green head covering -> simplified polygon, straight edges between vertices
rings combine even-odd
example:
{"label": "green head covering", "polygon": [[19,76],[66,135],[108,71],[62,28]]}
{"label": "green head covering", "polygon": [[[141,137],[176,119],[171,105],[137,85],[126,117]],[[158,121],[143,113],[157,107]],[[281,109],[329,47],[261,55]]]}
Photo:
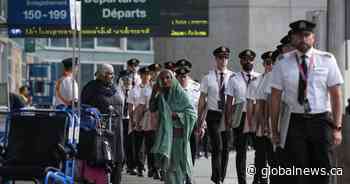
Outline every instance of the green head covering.
{"label": "green head covering", "polygon": [[[190,175],[191,175],[192,168],[191,151],[190,153],[189,140],[190,136],[197,118],[195,111],[190,102],[189,98],[175,77],[173,72],[169,70],[164,70],[160,73],[167,72],[172,76],[170,89],[165,93],[163,92],[159,94],[157,106],[158,106],[159,122],[159,126],[155,143],[151,151],[156,154],[156,159],[161,162],[162,166],[166,168],[170,165],[169,164],[170,158],[172,154],[171,153],[178,150],[182,150],[184,152],[176,153],[177,157],[179,157],[186,161],[183,171]],[[172,146],[179,146],[173,143],[173,128],[183,128],[184,136],[183,134],[184,143],[181,149],[172,148]],[[172,112],[176,112],[178,119],[174,121],[172,119]],[[157,80],[160,82],[160,79]]]}

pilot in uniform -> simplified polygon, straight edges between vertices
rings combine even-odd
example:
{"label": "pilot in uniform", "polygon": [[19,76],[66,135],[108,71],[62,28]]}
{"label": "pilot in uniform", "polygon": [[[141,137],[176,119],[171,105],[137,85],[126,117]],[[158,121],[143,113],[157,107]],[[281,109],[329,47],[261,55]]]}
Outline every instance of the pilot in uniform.
{"label": "pilot in uniform", "polygon": [[254,132],[253,128],[247,119],[252,117],[246,117],[247,94],[247,90],[249,85],[256,85],[256,82],[254,82],[260,74],[253,70],[256,56],[255,52],[249,49],[246,49],[239,53],[240,62],[242,70],[234,75],[231,76],[228,82],[225,92],[227,96],[225,115],[225,121],[226,127],[230,128],[231,116],[233,112],[233,104],[244,103],[243,112],[240,123],[238,127],[232,127],[237,154],[236,157],[236,167],[238,178],[238,184],[246,184],[246,155],[248,144],[248,140],[249,136],[254,136]]}
{"label": "pilot in uniform", "polygon": [[[285,151],[289,160],[288,167],[303,168],[325,168],[327,172],[333,167],[332,162],[333,145],[337,145],[341,143],[342,137],[341,127],[342,127],[342,105],[341,85],[344,81],[334,56],[330,53],[313,48],[315,41],[315,36],[312,30],[317,26],[313,23],[305,20],[299,20],[288,25],[292,28],[292,45],[297,49],[285,55],[284,58],[277,63],[272,72],[272,79],[271,83],[272,89],[271,97],[272,109],[272,139],[274,144],[278,144],[282,135],[279,135],[277,127],[282,91],[284,93],[285,101],[289,107],[291,113],[289,123],[285,145]],[[305,175],[291,175],[285,183],[301,184],[316,183],[324,184],[329,183],[330,176],[326,174],[313,176]]]}

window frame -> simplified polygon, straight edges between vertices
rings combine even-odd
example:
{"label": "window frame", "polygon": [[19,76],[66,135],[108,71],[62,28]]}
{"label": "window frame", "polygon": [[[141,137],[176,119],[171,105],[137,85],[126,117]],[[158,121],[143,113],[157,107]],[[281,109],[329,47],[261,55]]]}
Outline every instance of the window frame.
{"label": "window frame", "polygon": [[0,24],[1,22],[5,23],[6,21],[6,9],[7,5],[6,2],[7,4],[6,0],[1,0],[3,1],[0,1],[1,4],[0,9],[1,7],[0,12]]}
{"label": "window frame", "polygon": [[149,37],[150,43],[150,50],[129,50],[127,49],[128,39],[126,39],[125,48],[126,52],[133,53],[153,53],[154,51],[153,43],[154,45],[153,37]]}
{"label": "window frame", "polygon": [[[145,54],[153,54],[154,52],[154,41],[152,37],[148,38],[150,39],[150,50],[146,51],[147,50],[128,50],[127,47],[127,39],[129,39],[125,37],[121,37],[120,40],[120,47],[108,47],[98,46],[98,37],[94,37],[94,48],[81,48],[81,51],[86,51],[86,52],[90,51],[99,52],[103,52],[122,53],[120,52],[126,53]],[[52,39],[54,38],[45,38],[46,40],[46,46],[45,48],[49,50],[59,50],[66,51],[71,50],[72,47],[69,47],[69,39],[72,39],[70,38],[63,38],[61,39],[65,39],[65,47],[60,47],[52,46]]]}
{"label": "window frame", "polygon": [[99,46],[98,43],[98,39],[96,36],[95,41],[95,49],[96,51],[111,52],[119,52],[126,51],[125,39],[127,38],[122,37],[124,38],[119,38],[120,46],[121,47],[115,47]]}

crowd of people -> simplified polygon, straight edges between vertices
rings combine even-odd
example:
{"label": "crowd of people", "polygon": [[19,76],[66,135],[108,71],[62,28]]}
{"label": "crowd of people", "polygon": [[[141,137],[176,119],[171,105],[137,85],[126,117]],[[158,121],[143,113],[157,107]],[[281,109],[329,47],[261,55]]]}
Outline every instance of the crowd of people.
{"label": "crowd of people", "polygon": [[[192,63],[186,59],[165,63],[163,67],[157,63],[137,69],[141,61],[134,59],[127,60],[127,70],[115,74],[112,66],[104,63],[96,73],[96,78],[83,87],[81,98],[83,104],[88,104],[98,108],[103,113],[108,113],[112,105],[114,113],[118,115],[113,121],[113,129],[116,136],[115,160],[116,166],[113,171],[113,184],[121,183],[121,173],[124,166],[128,174],[143,177],[147,167],[147,176],[162,180],[168,184],[192,183],[192,173],[198,151],[197,143],[202,141],[207,133],[211,149],[211,181],[216,184],[223,183],[226,177],[229,155],[232,145],[236,152],[236,167],[239,184],[246,184],[246,163],[248,143],[251,139],[255,153],[255,165],[257,170],[252,184],[279,183],[303,184],[310,183],[328,183],[330,176],[326,175],[309,176],[305,175],[289,176],[278,175],[266,177],[260,172],[268,165],[272,167],[325,168],[329,170],[333,166],[331,161],[332,145],[341,143],[342,113],[341,86],[343,79],[334,56],[330,53],[314,49],[315,37],[313,30],[316,25],[303,19],[290,24],[291,29],[276,49],[264,52],[261,56],[265,72],[259,73],[254,70],[257,54],[249,48],[239,52],[238,59],[242,69],[238,72],[230,71],[227,66],[231,56],[229,48],[221,46],[213,51],[215,67],[204,76],[199,84],[190,77]],[[71,105],[78,97],[78,90],[72,77],[72,59],[63,60],[65,70],[63,77],[56,82],[56,105]]]}

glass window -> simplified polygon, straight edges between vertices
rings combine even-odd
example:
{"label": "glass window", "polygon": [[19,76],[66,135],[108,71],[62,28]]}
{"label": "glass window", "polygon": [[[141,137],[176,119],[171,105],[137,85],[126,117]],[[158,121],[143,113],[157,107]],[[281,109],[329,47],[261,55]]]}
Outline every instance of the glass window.
{"label": "glass window", "polygon": [[92,48],[93,50],[94,46],[94,38],[82,38],[82,48]]}
{"label": "glass window", "polygon": [[89,81],[94,79],[94,64],[81,64],[81,86],[82,86],[80,90],[82,90],[82,89]]}
{"label": "glass window", "polygon": [[8,81],[6,80],[7,72],[8,72],[7,69],[6,65],[8,65],[7,58],[7,49],[5,44],[1,42],[0,43],[0,64],[1,62],[0,70],[1,68],[0,73],[0,79],[1,79],[0,81],[3,82]]}
{"label": "glass window", "polygon": [[[94,46],[94,38],[82,38],[82,48],[92,48],[93,50]],[[73,44],[73,39],[69,39],[69,46],[70,48]],[[78,38],[77,41],[76,47],[80,46],[78,44]]]}
{"label": "glass window", "polygon": [[120,71],[121,72],[123,69],[124,71],[124,65],[113,65],[115,76],[116,76],[116,78]]}
{"label": "glass window", "polygon": [[51,47],[66,47],[66,39],[64,38],[51,38]]}
{"label": "glass window", "polygon": [[97,38],[97,46],[100,47],[107,47],[116,48],[120,48],[121,44],[120,42],[120,38]]}
{"label": "glass window", "polygon": [[0,106],[8,106],[8,96],[7,83],[3,82],[1,83],[0,84]]}
{"label": "glass window", "polygon": [[6,4],[5,6],[5,1],[1,0],[0,3],[0,17],[5,17],[5,10]]}
{"label": "glass window", "polygon": [[128,38],[127,41],[127,50],[131,50],[146,51],[150,51],[151,49],[151,39],[149,38]]}

